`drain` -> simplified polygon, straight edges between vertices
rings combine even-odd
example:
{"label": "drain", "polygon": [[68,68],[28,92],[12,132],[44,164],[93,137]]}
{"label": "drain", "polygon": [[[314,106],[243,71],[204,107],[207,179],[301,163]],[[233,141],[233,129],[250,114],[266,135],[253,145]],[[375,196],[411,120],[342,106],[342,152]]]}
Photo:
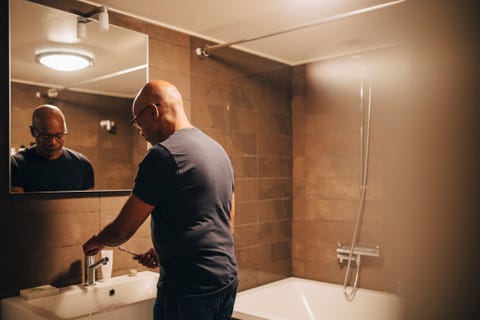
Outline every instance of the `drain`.
{"label": "drain", "polygon": [[110,289],[109,292],[109,296],[112,297],[115,295],[115,289]]}

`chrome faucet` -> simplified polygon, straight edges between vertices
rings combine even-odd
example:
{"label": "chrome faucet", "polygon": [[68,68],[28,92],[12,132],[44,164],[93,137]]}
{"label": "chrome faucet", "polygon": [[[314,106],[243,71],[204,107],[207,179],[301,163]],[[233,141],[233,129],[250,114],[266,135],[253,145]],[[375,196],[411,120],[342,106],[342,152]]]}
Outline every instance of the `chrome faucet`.
{"label": "chrome faucet", "polygon": [[102,265],[106,265],[109,260],[107,256],[95,262],[95,258],[94,254],[89,256],[85,256],[84,273],[85,271],[85,281],[84,285],[86,286],[90,286],[95,284],[95,269],[96,269]]}

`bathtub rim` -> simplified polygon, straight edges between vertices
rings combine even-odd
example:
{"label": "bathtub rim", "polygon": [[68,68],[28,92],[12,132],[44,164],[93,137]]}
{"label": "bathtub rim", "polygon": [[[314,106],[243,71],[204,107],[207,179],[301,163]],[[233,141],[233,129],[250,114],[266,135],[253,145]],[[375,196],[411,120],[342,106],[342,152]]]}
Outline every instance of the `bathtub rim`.
{"label": "bathtub rim", "polygon": [[[264,289],[277,286],[280,284],[298,281],[306,283],[315,283],[323,285],[329,287],[336,287],[334,288],[342,287],[342,284],[328,282],[319,280],[304,278],[296,276],[290,276],[280,279],[254,287],[237,292],[237,300],[240,295],[247,294],[256,290],[260,289]],[[232,320],[270,320],[267,318],[261,317],[245,313],[240,311],[236,311],[234,305],[234,309],[232,315]],[[357,292],[361,293],[374,294],[387,296],[391,298],[399,299],[403,300],[401,296],[395,293],[384,291],[379,291],[370,289],[362,288],[358,288]]]}

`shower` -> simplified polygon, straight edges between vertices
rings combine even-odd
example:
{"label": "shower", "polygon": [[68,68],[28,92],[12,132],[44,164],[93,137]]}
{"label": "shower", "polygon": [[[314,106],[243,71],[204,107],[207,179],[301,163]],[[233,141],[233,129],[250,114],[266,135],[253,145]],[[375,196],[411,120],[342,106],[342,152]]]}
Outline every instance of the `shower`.
{"label": "shower", "polygon": [[[343,286],[343,292],[347,300],[351,301],[354,299],[358,286],[361,261],[361,256],[367,256],[376,257],[380,256],[380,248],[377,246],[361,245],[357,243],[359,231],[364,211],[367,186],[370,139],[372,99],[372,86],[370,81],[368,84],[368,98],[367,107],[365,111],[364,82],[363,79],[360,85],[360,113],[361,117],[360,126],[360,193],[355,225],[354,230],[350,244],[344,245],[337,243],[337,257],[340,263],[347,261]],[[355,276],[352,287],[349,287],[353,271],[352,261],[355,263]]]}

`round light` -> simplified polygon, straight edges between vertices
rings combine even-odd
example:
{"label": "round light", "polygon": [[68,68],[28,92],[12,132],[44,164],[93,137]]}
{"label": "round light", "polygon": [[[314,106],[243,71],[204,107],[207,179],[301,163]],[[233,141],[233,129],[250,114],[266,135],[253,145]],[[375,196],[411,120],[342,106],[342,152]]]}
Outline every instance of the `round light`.
{"label": "round light", "polygon": [[83,69],[93,65],[93,59],[86,55],[80,53],[55,51],[53,52],[45,52],[37,54],[36,58],[38,62],[52,69],[62,71],[75,71]]}

